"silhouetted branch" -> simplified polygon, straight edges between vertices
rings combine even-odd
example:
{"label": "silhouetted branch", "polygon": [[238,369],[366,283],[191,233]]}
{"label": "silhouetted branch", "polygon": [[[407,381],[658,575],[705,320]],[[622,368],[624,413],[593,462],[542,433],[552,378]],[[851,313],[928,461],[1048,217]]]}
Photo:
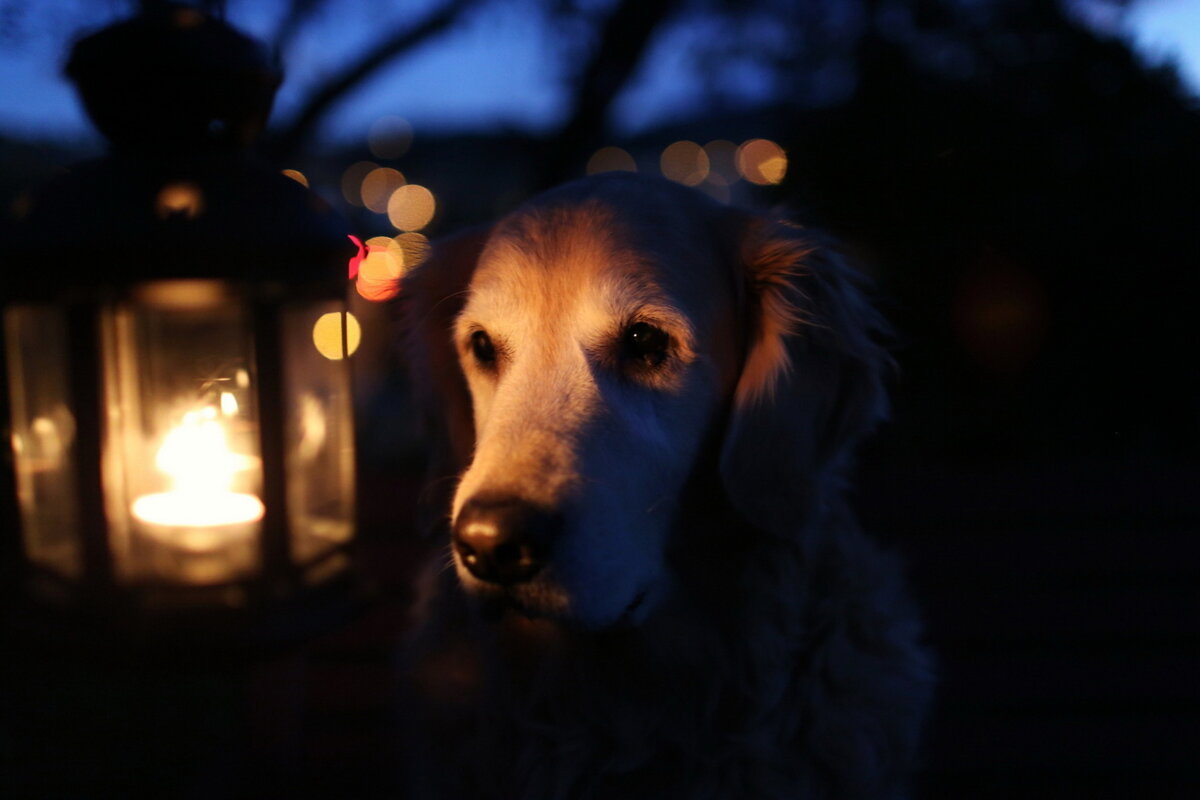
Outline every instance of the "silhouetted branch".
{"label": "silhouetted branch", "polygon": [[621,0],[605,22],[597,46],[581,72],[570,115],[558,134],[543,166],[539,184],[550,185],[569,177],[571,168],[585,153],[601,144],[608,110],[615,98],[628,82],[641,60],[655,32],[674,8],[680,4],[680,0]]}
{"label": "silhouetted branch", "polygon": [[477,4],[479,0],[450,0],[419,23],[385,38],[363,53],[361,57],[316,87],[289,124],[271,140],[267,148],[278,158],[290,158],[304,144],[328,109],[382,66],[409,52],[452,25],[469,9]]}
{"label": "silhouetted branch", "polygon": [[297,34],[315,11],[329,0],[290,0],[287,5],[287,9],[277,28],[273,38],[275,46],[279,52],[286,52]]}

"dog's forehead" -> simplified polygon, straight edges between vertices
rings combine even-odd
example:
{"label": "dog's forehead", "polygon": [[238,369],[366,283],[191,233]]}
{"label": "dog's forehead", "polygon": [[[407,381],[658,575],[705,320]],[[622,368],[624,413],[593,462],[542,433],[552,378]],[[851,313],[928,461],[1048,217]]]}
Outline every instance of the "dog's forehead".
{"label": "dog's forehead", "polygon": [[580,306],[600,307],[601,313],[618,314],[634,311],[640,305],[671,305],[702,313],[711,303],[710,295],[719,289],[715,254],[696,243],[705,237],[695,220],[683,215],[667,224],[653,221],[637,211],[636,204],[624,207],[593,199],[528,208],[499,223],[481,257],[471,287],[472,305],[487,304],[525,314],[536,304],[547,314],[577,314]]}

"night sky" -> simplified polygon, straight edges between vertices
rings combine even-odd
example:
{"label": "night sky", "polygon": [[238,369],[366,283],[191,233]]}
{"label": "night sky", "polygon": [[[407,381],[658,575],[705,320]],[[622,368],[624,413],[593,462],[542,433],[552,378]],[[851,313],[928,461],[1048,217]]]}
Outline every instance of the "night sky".
{"label": "night sky", "polygon": [[[566,84],[564,42],[523,4],[491,4],[412,55],[382,70],[332,114],[321,132],[322,139],[346,142],[362,138],[373,121],[384,115],[400,115],[411,121],[416,131],[515,128],[542,133],[552,131],[562,118]],[[120,4],[57,0],[46,4],[30,4],[0,42],[0,68],[6,76],[4,93],[0,93],[0,133],[84,141],[94,136],[59,68],[68,46],[80,31],[90,30],[119,15]],[[286,117],[310,82],[380,35],[419,17],[428,0],[382,11],[379,4],[356,2],[333,4],[297,41],[286,64],[287,76],[276,106],[276,118]],[[616,133],[631,133],[690,114],[701,98],[702,86],[688,56],[688,41],[715,34],[701,25],[677,25],[653,47],[634,82],[618,100],[614,108]],[[1200,87],[1200,4],[1189,0],[1137,0],[1123,18],[1102,2],[1077,4],[1104,30],[1128,30],[1152,62],[1176,59],[1189,86]],[[279,3],[230,0],[229,21],[260,37],[274,28]],[[767,91],[751,72],[727,77],[738,86],[740,99],[751,108]]]}

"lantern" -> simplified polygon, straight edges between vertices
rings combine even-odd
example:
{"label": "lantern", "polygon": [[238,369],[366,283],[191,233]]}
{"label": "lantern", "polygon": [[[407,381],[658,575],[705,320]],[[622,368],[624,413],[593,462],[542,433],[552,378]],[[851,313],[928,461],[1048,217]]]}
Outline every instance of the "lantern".
{"label": "lantern", "polygon": [[28,584],[38,598],[142,620],[164,614],[234,615],[286,605],[344,579],[354,529],[352,400],[348,358],[355,345],[357,325],[346,311],[345,263],[356,250],[327,206],[306,187],[250,158],[246,147],[265,122],[280,75],[263,48],[222,22],[186,6],[160,5],[78,42],[66,67],[91,117],[112,144],[109,156],[78,167],[38,195],[7,250],[2,347],[12,451],[13,498]]}

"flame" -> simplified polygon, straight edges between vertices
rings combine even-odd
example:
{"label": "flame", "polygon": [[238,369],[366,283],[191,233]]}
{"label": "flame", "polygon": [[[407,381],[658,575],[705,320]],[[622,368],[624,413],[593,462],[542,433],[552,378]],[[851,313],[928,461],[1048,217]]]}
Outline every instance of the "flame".
{"label": "flame", "polygon": [[[155,458],[156,467],[171,478],[172,490],[138,497],[130,507],[134,516],[146,522],[169,527],[210,528],[259,521],[264,513],[264,506],[257,496],[230,491],[236,474],[252,465],[255,459],[232,452],[228,445],[226,431],[216,408],[207,407],[185,413],[181,423],[168,432]],[[179,544],[190,549],[208,549],[220,543],[215,536],[202,535],[181,537]]]}

